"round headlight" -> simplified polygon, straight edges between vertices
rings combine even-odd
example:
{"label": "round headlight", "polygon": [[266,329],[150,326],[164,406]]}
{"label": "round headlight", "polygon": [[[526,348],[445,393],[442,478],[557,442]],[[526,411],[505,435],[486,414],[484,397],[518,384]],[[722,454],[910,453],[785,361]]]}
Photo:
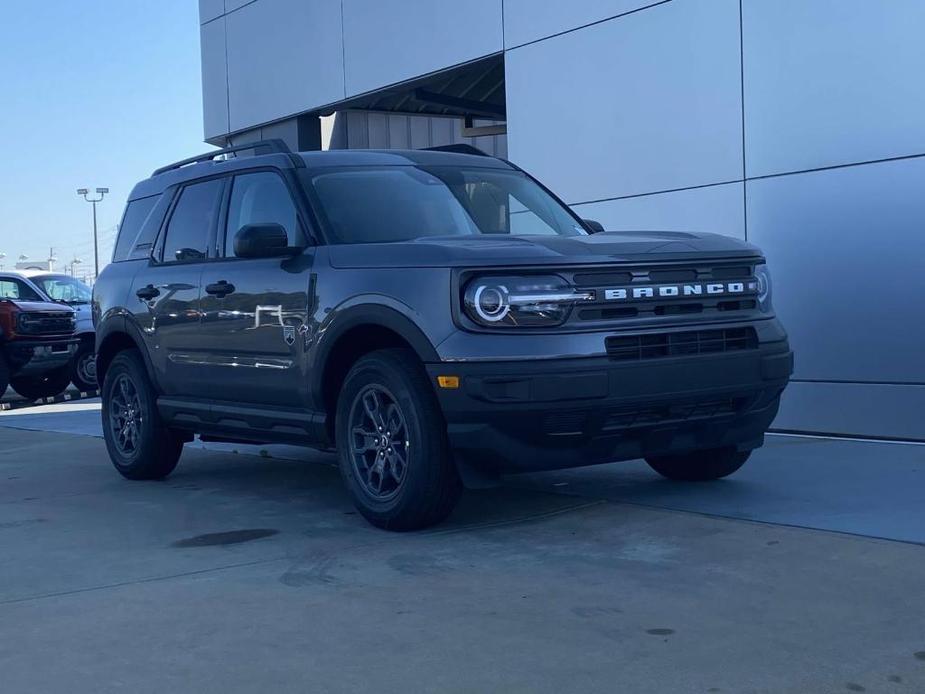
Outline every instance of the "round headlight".
{"label": "round headlight", "polygon": [[593,300],[593,293],[576,291],[560,276],[531,276],[477,277],[467,284],[462,299],[465,314],[475,323],[488,327],[539,327],[560,325],[566,320],[571,309],[577,302]]}
{"label": "round headlight", "polygon": [[771,300],[772,290],[770,273],[766,264],[760,264],[755,267],[755,275],[758,286],[758,293],[757,298],[760,308],[764,311],[771,311]]}
{"label": "round headlight", "polygon": [[504,319],[510,309],[509,292],[504,285],[491,286],[482,284],[475,289],[472,305],[478,316],[486,322],[493,323]]}

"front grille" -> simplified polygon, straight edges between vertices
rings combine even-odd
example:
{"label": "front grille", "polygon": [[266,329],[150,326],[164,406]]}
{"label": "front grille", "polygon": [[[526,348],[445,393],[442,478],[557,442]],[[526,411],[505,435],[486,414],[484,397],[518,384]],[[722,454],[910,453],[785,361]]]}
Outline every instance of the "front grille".
{"label": "front grille", "polygon": [[549,436],[573,436],[587,434],[603,434],[675,423],[702,420],[714,420],[734,416],[748,409],[754,398],[750,397],[713,398],[668,404],[654,404],[619,407],[597,412],[585,410],[568,410],[548,413],[542,420],[542,430]]}
{"label": "front grille", "polygon": [[72,333],[75,328],[75,318],[72,312],[28,312],[20,314],[18,324],[18,332],[25,335],[43,335],[66,334]]}
{"label": "front grille", "polygon": [[718,329],[624,336],[614,336],[606,338],[605,342],[607,354],[611,359],[619,361],[636,361],[672,357],[689,356],[747,350],[759,347],[755,329],[751,327],[740,328]]}
{"label": "front grille", "polygon": [[601,432],[607,432],[677,422],[705,419],[713,419],[737,415],[749,401],[743,398],[725,398],[723,399],[699,401],[684,404],[666,405],[658,405],[610,412],[601,427]]}
{"label": "front grille", "polygon": [[[753,265],[750,261],[735,260],[690,264],[670,264],[625,268],[620,267],[584,269],[564,272],[576,290],[591,292],[594,299],[577,304],[568,321],[571,326],[585,328],[599,328],[614,324],[629,325],[657,324],[668,319],[685,322],[732,319],[759,311],[755,291],[750,287],[740,295],[723,292],[713,294],[702,290],[708,283],[754,283]],[[662,296],[634,296],[633,291],[646,291],[650,288],[669,290],[673,293]],[[685,285],[701,288],[699,293],[685,293]],[[623,297],[609,297],[608,291],[620,290],[625,293]]]}

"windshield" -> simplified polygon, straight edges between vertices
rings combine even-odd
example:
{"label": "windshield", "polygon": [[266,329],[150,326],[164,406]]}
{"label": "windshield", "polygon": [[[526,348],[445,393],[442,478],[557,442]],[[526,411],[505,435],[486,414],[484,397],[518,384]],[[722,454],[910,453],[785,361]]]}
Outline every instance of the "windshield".
{"label": "windshield", "polygon": [[471,235],[481,234],[577,236],[587,233],[576,218],[560,203],[521,171],[482,168],[393,166],[389,167],[352,167],[328,171],[311,177],[311,192],[333,242],[341,243],[366,243],[401,241],[430,236]]}
{"label": "windshield", "polygon": [[52,275],[48,276],[39,276],[32,278],[52,300],[74,305],[91,303],[92,291],[88,286],[75,278],[64,275]]}
{"label": "windshield", "polygon": [[17,278],[7,277],[0,277],[0,300],[44,301],[44,299],[31,287],[25,282]]}

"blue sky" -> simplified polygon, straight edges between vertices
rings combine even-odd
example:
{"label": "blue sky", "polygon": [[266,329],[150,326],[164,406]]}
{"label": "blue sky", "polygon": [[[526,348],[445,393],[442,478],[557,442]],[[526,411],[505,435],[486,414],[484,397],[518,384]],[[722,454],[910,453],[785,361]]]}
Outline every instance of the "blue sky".
{"label": "blue sky", "polygon": [[113,233],[132,185],[159,165],[209,149],[203,144],[198,12],[196,0],[45,0],[16,3],[4,8],[0,31],[0,249],[7,256],[0,263],[11,268],[20,254],[45,259],[52,245],[61,263],[79,255],[86,270],[92,266],[91,207],[75,194],[78,187],[109,187],[111,192],[98,208],[102,237],[110,243],[101,254],[101,259],[110,252]]}

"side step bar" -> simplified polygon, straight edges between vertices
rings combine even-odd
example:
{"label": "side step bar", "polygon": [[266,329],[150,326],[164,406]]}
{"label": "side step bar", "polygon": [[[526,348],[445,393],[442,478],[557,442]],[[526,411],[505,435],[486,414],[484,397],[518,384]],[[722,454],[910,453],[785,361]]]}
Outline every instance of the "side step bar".
{"label": "side step bar", "polygon": [[158,397],[157,402],[158,412],[169,426],[193,431],[207,437],[230,439],[260,443],[285,443],[314,446],[329,444],[325,414],[312,411],[273,407],[249,407],[225,402],[205,401],[175,397]]}

